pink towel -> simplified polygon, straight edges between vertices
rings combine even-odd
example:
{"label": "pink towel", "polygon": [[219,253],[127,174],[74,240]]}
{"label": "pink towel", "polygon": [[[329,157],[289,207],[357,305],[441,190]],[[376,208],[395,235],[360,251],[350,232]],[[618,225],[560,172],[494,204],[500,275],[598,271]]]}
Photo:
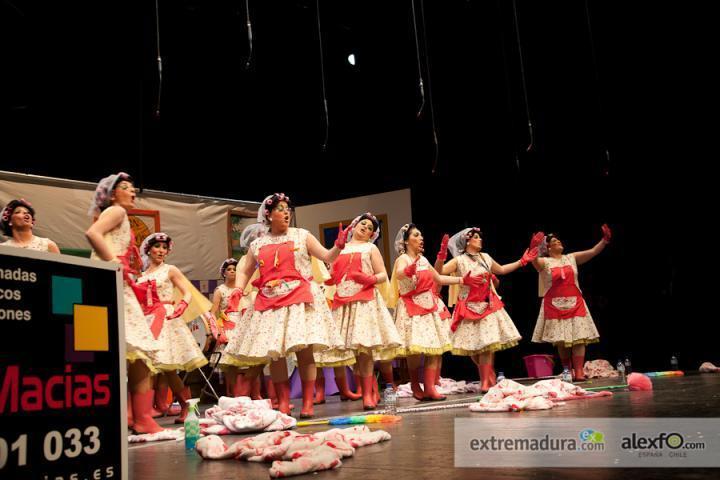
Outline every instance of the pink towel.
{"label": "pink towel", "polygon": [[269,472],[272,477],[281,477],[337,468],[342,465],[341,458],[353,456],[355,448],[385,441],[391,438],[387,432],[380,430],[372,431],[365,425],[342,429],[338,428],[312,434],[300,434],[294,431],[269,432],[243,439],[228,446],[218,436],[210,435],[202,438],[197,442],[196,450],[205,459],[216,460],[234,458],[240,460],[260,462],[273,462]]}
{"label": "pink towel", "polygon": [[476,412],[500,412],[530,410],[543,410],[550,409],[564,401],[571,400],[596,398],[613,395],[608,391],[592,393],[570,383],[563,382],[559,379],[542,380],[530,386],[525,386],[511,380],[505,379],[495,385],[482,397],[480,401],[469,406],[470,410]]}

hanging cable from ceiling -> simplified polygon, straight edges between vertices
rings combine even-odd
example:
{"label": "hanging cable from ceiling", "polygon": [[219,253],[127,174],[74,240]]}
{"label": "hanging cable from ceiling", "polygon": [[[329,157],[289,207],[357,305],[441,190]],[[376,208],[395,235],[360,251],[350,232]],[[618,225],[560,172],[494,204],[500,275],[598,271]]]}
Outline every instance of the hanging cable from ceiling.
{"label": "hanging cable from ceiling", "polygon": [[253,37],[251,17],[250,15],[249,0],[245,0],[246,22],[247,29],[248,47],[248,53],[247,60],[245,66],[246,69],[249,69],[251,65],[253,56]]}
{"label": "hanging cable from ceiling", "polygon": [[422,65],[421,56],[424,60],[427,80],[427,103],[430,113],[430,118],[434,151],[432,170],[432,175],[437,172],[439,157],[439,144],[432,97],[432,92],[426,28],[424,5],[424,0],[419,0],[420,6],[420,21],[422,28],[422,33],[423,47],[421,52],[419,41],[418,16],[416,12],[415,0],[411,0],[411,5],[413,24],[413,29],[415,41],[418,72],[418,82],[421,99],[421,104],[416,114],[416,118],[420,119],[426,103],[425,98],[425,92],[422,71]]}
{"label": "hanging cable from ceiling", "polygon": [[534,138],[534,126],[531,115],[527,90],[526,75],[520,33],[517,11],[516,0],[512,0],[514,25],[516,36],[521,75],[521,79],[528,127],[529,143],[526,149],[527,153],[533,151],[535,139]]}
{"label": "hanging cable from ceiling", "polygon": [[156,118],[160,118],[160,112],[163,80],[162,75],[162,59],[160,47],[159,11],[159,0],[155,0],[156,39],[156,58],[158,77],[158,88],[154,114]]}
{"label": "hanging cable from ceiling", "polygon": [[329,120],[328,105],[326,91],[326,87],[324,63],[324,56],[322,35],[320,13],[320,9],[319,0],[316,0],[316,11],[319,52],[320,61],[321,81],[324,113],[325,127],[325,131],[324,140],[321,147],[324,153],[327,149],[329,138]]}
{"label": "hanging cable from ceiling", "polygon": [[584,1],[589,42],[596,84],[597,99],[600,122],[601,148],[603,149],[605,156],[604,174],[607,176],[610,172],[610,153],[607,144],[607,136],[606,125],[604,117],[603,98],[603,91],[601,82],[593,32],[588,0]]}

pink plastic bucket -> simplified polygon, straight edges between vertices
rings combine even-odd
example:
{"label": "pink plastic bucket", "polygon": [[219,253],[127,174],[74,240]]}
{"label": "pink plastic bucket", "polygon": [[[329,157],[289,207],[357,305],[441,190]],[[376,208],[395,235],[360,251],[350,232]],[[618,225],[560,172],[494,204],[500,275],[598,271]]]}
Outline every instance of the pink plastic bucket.
{"label": "pink plastic bucket", "polygon": [[544,377],[553,375],[553,367],[554,363],[552,355],[541,355],[530,355],[524,357],[525,366],[529,377]]}

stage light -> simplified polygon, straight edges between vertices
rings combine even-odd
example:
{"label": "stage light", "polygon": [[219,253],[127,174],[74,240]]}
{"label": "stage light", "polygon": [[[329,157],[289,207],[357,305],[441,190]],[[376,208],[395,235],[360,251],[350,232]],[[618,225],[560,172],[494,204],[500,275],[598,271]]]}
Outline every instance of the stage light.
{"label": "stage light", "polygon": [[349,64],[353,66],[356,66],[355,55],[351,53],[351,54],[348,55],[347,59]]}

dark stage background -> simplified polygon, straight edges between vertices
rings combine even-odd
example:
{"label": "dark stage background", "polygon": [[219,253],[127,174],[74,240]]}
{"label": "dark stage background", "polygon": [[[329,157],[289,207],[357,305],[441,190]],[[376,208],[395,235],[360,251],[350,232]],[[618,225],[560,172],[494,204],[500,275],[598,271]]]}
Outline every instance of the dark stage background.
{"label": "dark stage background", "polygon": [[[416,0],[414,4],[426,103],[419,118],[415,117],[421,103],[411,1],[320,0],[325,79],[330,122],[326,150],[315,1],[249,0],[255,45],[249,69],[245,1],[158,0],[163,80],[160,117],[153,115],[158,91],[154,1],[37,2],[1,0],[2,74],[0,169],[94,181],[119,169],[132,173],[141,187],[260,201],[268,192],[285,191],[298,205],[412,187],[413,220],[424,230],[431,259],[442,235],[473,224],[485,230],[485,249],[501,262],[517,260],[535,229],[559,232],[569,251],[590,248],[601,238],[600,225],[606,221],[614,228],[614,242],[601,256],[581,268],[581,284],[601,334],[601,343],[590,347],[588,357],[615,361],[628,354],[637,369],[666,370],[674,353],[683,368],[696,369],[703,360],[719,361],[714,293],[717,251],[711,227],[718,213],[714,177],[717,99],[716,36],[701,2],[656,2],[497,0]],[[497,366],[513,376],[523,374],[519,358],[528,353],[550,352],[549,346],[529,343],[539,304],[536,274],[528,269],[503,278],[500,290],[511,315],[526,340],[520,347],[498,355]],[[444,375],[476,376],[468,359],[446,359]],[[529,152],[528,110],[534,126],[534,139]],[[353,68],[346,59],[351,52],[358,60]],[[437,151],[433,143],[433,124],[439,141]]]}

